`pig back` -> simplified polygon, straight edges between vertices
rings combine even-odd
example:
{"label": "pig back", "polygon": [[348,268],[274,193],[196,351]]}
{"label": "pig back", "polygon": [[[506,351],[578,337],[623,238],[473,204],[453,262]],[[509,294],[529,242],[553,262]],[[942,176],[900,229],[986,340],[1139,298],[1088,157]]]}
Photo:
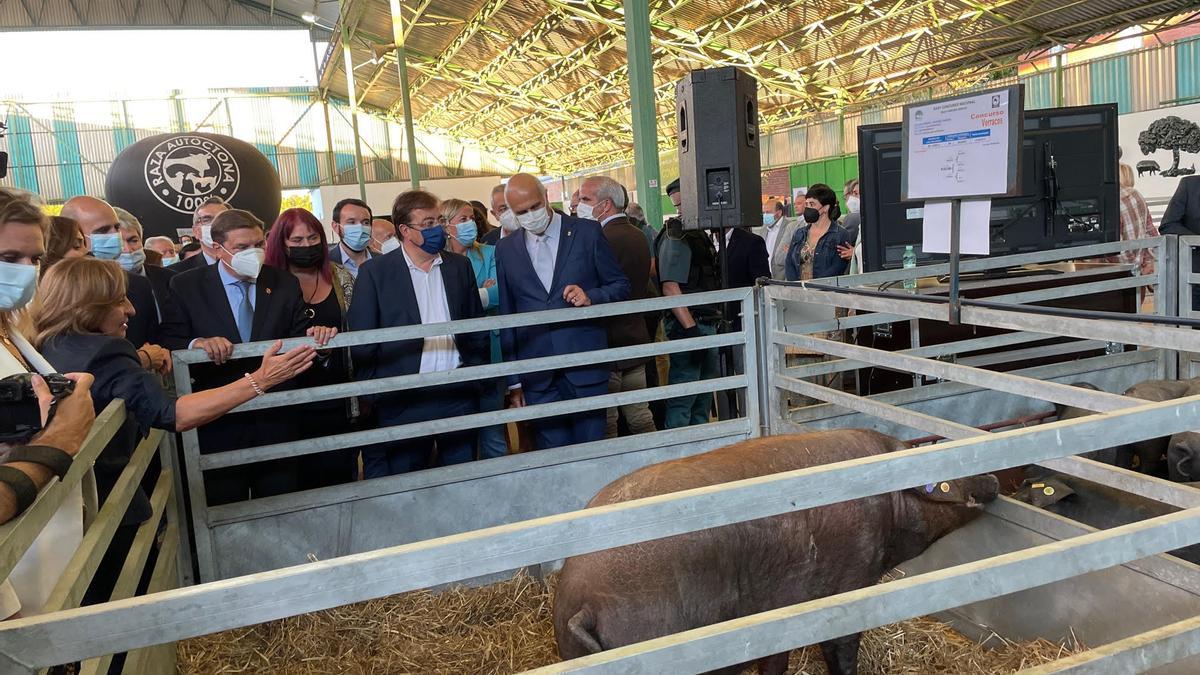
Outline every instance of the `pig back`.
{"label": "pig back", "polygon": [[[862,587],[878,581],[893,524],[893,495],[885,494],[661,539],[574,557],[565,562],[555,599],[555,625],[562,657],[570,658],[594,651],[572,643],[565,624],[578,614],[603,650]],[[903,447],[896,439],[868,430],[839,430],[750,440],[696,456],[645,467],[607,485],[588,504],[597,506],[874,455]]]}

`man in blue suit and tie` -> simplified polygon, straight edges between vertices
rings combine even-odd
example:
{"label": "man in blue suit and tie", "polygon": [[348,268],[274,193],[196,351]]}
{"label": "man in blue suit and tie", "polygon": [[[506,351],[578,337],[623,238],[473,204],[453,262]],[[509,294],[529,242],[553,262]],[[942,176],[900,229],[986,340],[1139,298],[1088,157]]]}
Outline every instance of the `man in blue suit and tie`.
{"label": "man in blue suit and tie", "polygon": [[[503,216],[516,222],[521,229],[498,241],[496,253],[501,314],[507,314],[574,307],[628,300],[631,286],[602,232],[599,222],[560,215],[551,210],[544,185],[533,175],[517,174],[508,181],[505,197],[509,209]],[[501,340],[504,357],[509,361],[607,349],[607,330],[601,319],[521,327],[502,331]],[[603,395],[608,391],[610,364],[601,364],[527,373],[509,379],[510,404],[519,407]],[[535,448],[542,449],[601,440],[606,436],[606,410],[597,409],[533,421]]]}

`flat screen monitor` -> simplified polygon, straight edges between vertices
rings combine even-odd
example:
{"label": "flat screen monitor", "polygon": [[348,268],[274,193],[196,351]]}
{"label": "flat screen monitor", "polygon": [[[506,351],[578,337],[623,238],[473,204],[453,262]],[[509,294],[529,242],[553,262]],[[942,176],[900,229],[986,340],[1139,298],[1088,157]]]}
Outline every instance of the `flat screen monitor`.
{"label": "flat screen monitor", "polygon": [[[1025,111],[1020,195],[992,200],[990,225],[991,255],[996,256],[1116,241],[1120,239],[1117,105],[1099,105]],[[901,202],[901,123],[859,126],[860,191],[862,206],[862,236],[864,272],[901,268],[906,245],[914,245],[919,265],[947,261],[947,254],[927,254],[921,250],[923,202]]]}

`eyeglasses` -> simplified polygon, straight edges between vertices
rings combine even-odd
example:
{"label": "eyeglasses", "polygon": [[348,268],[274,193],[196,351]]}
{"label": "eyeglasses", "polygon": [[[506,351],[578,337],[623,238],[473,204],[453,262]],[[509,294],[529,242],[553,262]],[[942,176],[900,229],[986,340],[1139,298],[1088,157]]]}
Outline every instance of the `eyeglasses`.
{"label": "eyeglasses", "polygon": [[447,225],[447,220],[443,216],[436,219],[430,218],[425,220],[420,223],[409,223],[408,226],[419,230],[425,230],[439,225],[443,226]]}

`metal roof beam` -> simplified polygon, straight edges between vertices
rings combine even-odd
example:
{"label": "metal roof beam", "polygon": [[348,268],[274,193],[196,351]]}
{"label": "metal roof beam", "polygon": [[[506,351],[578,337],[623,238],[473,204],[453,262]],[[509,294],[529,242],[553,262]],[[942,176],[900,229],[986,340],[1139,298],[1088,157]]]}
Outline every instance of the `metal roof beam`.
{"label": "metal roof beam", "polygon": [[[413,11],[412,17],[406,21],[401,35],[400,44],[404,44],[412,30],[432,2],[432,0],[421,0],[421,2]],[[389,62],[385,59],[380,59],[374,72],[363,89],[362,93],[357,102],[360,107],[364,102],[372,89],[387,68]],[[400,7],[403,8],[403,2]]]}
{"label": "metal roof beam", "polygon": [[[508,0],[486,0],[483,6],[466,23],[461,31],[439,55],[433,65],[432,71],[439,73],[452,61],[454,57],[471,38],[490,22],[493,17],[505,6]],[[414,96],[434,77],[430,76],[423,76],[411,85],[410,95]],[[396,106],[394,104],[387,114],[394,115]]]}

